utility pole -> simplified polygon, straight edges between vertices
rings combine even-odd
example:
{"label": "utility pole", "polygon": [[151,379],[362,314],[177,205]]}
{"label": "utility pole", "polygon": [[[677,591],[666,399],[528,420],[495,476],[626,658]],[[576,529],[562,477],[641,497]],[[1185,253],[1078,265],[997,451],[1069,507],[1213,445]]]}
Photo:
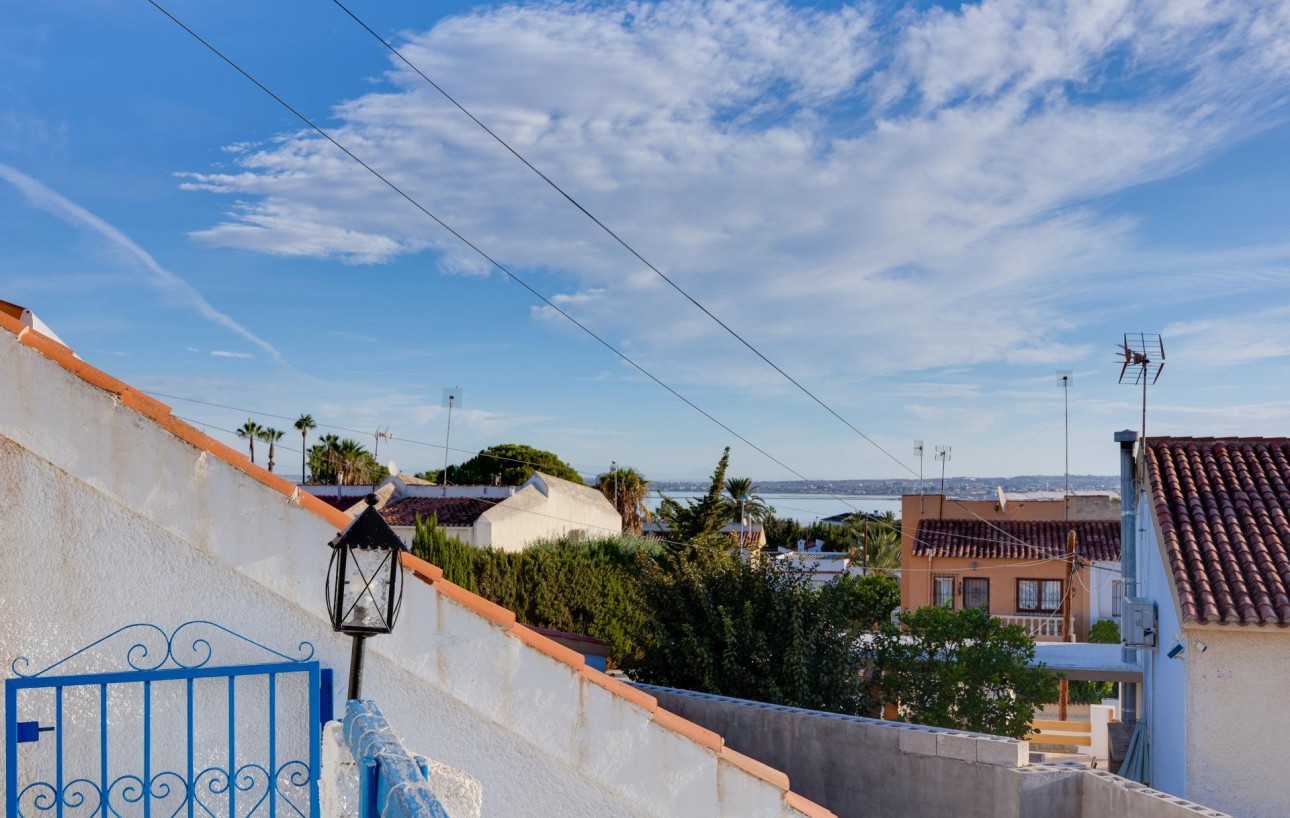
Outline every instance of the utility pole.
{"label": "utility pole", "polygon": [[[1073,623],[1073,604],[1076,563],[1076,533],[1072,528],[1068,533],[1066,560],[1067,567],[1066,574],[1066,586],[1062,604],[1063,642],[1074,642]],[[1069,699],[1069,681],[1064,677],[1059,680],[1059,720],[1066,721]]]}

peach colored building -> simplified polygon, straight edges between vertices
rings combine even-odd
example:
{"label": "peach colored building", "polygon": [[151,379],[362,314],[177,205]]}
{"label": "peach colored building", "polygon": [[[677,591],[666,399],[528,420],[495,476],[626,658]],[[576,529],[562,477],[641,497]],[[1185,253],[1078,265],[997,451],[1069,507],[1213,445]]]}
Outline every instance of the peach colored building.
{"label": "peach colored building", "polygon": [[[1075,640],[1084,641],[1094,620],[1119,616],[1119,499],[1104,495],[1078,495],[1063,499],[958,500],[937,495],[906,495],[902,503],[902,608],[909,610],[933,604],[947,605],[956,609],[978,605],[1010,623],[1023,625],[1039,641],[1065,641],[1062,613],[1062,601],[1070,594]],[[1067,577],[1067,538],[1072,529],[1076,534],[1077,568],[1072,580]]]}

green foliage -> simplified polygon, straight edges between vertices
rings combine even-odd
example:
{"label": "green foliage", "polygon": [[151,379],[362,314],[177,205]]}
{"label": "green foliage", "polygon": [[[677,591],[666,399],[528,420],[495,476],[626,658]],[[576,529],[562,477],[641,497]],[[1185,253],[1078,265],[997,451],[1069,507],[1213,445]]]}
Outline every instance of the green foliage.
{"label": "green foliage", "polygon": [[388,474],[387,469],[376,461],[372,454],[356,441],[329,434],[320,437],[320,442],[308,450],[309,469],[315,483],[332,484],[339,482],[344,485],[374,485]]}
{"label": "green foliage", "polygon": [[726,501],[730,520],[736,523],[748,522],[754,524],[762,524],[773,515],[774,509],[766,504],[763,498],[757,493],[759,489],[753,483],[752,479],[747,477],[726,478],[724,485],[727,496]]}
{"label": "green foliage", "polygon": [[833,579],[819,590],[826,608],[847,627],[854,630],[867,631],[876,629],[890,622],[892,612],[900,605],[900,587],[898,581],[891,577],[878,575],[856,576],[844,574]]}
{"label": "green foliage", "polygon": [[[448,483],[456,485],[495,485],[516,486],[522,484],[538,471],[579,484],[584,483],[580,475],[570,466],[553,453],[522,444],[505,443],[492,446],[480,451],[476,456],[458,465],[448,467]],[[434,483],[440,483],[443,470],[430,470],[416,476]]]}
{"label": "green foliage", "polygon": [[648,505],[650,482],[641,474],[631,467],[620,467],[609,472],[603,473],[597,476],[595,485],[620,513],[625,531],[640,534],[644,523],[651,520],[652,514]]}
{"label": "green foliage", "polygon": [[[1102,700],[1115,696],[1115,685],[1111,682],[1102,682],[1078,680],[1069,683],[1069,700],[1074,703],[1087,704],[1099,704]],[[1103,619],[1098,621],[1091,627],[1087,641],[1091,643],[1117,644],[1121,642],[1120,625],[1113,620]]]}
{"label": "green foliage", "polygon": [[654,615],[641,639],[642,657],[630,675],[640,681],[787,705],[854,714],[871,713],[852,632],[846,626],[841,601],[847,594],[824,595],[812,585],[809,573],[797,567],[767,560],[751,565],[721,550],[682,549],[670,552],[661,560],[638,560],[644,599]]}
{"label": "green foliage", "polygon": [[418,521],[411,552],[444,570],[445,578],[512,611],[523,624],[589,635],[609,641],[612,661],[619,667],[630,667],[638,657],[637,635],[645,628],[646,610],[633,575],[637,557],[658,551],[659,545],[635,536],[577,541],[556,540],[538,544],[519,552],[475,548],[446,535],[433,519]]}
{"label": "green foliage", "polygon": [[730,545],[721,532],[730,516],[729,506],[722,495],[729,458],[729,447],[726,447],[714,472],[709,490],[703,498],[690,501],[684,506],[672,498],[664,497],[656,516],[668,525],[673,540],[705,547],[722,547]]}
{"label": "green foliage", "polygon": [[829,525],[816,522],[806,527],[791,518],[781,518],[772,516],[763,523],[763,529],[767,539],[767,545],[772,548],[796,549],[798,541],[803,539],[809,546],[817,540],[822,540],[824,544],[823,550],[831,552],[851,552],[855,546],[855,535],[847,526]]}
{"label": "green foliage", "polygon": [[1035,655],[1034,642],[1021,626],[1007,625],[978,608],[959,610],[931,606],[899,615],[902,629],[888,624],[876,635],[871,647],[874,684],[883,701],[899,703],[901,718],[915,723],[1020,738],[1026,734],[1035,709],[1057,696],[1057,676],[1043,667],[1028,667]]}

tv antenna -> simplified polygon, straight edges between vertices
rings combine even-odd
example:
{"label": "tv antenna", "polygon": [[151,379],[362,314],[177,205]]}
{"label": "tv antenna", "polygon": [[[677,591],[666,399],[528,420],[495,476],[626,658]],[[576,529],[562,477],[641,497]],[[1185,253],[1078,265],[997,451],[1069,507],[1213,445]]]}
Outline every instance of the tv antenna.
{"label": "tv antenna", "polygon": [[1142,443],[1141,451],[1145,451],[1146,431],[1147,397],[1148,386],[1153,385],[1157,382],[1165,364],[1165,353],[1161,336],[1156,333],[1124,333],[1120,354],[1122,366],[1118,382],[1122,384],[1140,385],[1142,389],[1142,430],[1140,439]]}
{"label": "tv antenna", "polygon": [[1064,472],[1065,480],[1064,496],[1065,518],[1069,522],[1070,506],[1070,481],[1069,458],[1069,391],[1073,378],[1071,370],[1058,370],[1057,375],[1057,385],[1063,389],[1064,397],[1064,428],[1065,450]]}
{"label": "tv antenna", "polygon": [[920,516],[923,511],[923,502],[924,488],[923,475],[924,453],[924,440],[915,440],[913,443],[914,455],[919,459],[919,482],[918,486],[920,499]]}
{"label": "tv antenna", "polygon": [[373,458],[379,460],[379,446],[382,439],[389,441],[395,437],[389,430],[387,426],[383,428],[378,428],[374,433],[374,447]]}
{"label": "tv antenna", "polygon": [[442,404],[448,408],[444,453],[444,467],[441,477],[442,495],[446,496],[451,423],[452,413],[454,406],[461,408],[463,392],[461,387],[455,386],[450,388],[445,386],[442,391]]}

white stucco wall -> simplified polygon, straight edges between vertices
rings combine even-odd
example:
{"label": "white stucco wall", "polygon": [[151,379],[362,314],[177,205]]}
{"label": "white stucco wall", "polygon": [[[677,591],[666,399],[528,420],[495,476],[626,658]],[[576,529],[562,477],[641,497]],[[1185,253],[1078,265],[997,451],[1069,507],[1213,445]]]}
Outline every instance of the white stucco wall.
{"label": "white stucco wall", "polygon": [[1152,504],[1145,494],[1139,492],[1137,538],[1138,596],[1155,600],[1158,619],[1157,645],[1155,649],[1137,651],[1143,671],[1142,695],[1146,697],[1151,753],[1151,786],[1179,797],[1189,797],[1187,774],[1188,703],[1185,659],[1168,659],[1165,655],[1183,636],[1173,595],[1172,576],[1165,568],[1154,521]]}
{"label": "white stucco wall", "polygon": [[1119,623],[1119,617],[1114,615],[1114,583],[1121,578],[1121,564],[1117,561],[1094,561],[1085,575],[1090,589],[1090,615],[1089,626],[1102,619],[1107,619]]}
{"label": "white stucco wall", "polygon": [[[279,648],[306,639],[317,647],[319,659],[344,677],[350,645],[326,623],[322,591],[333,525],[209,453],[200,450],[0,331],[0,549],[7,567],[0,575],[0,658],[28,655],[35,663],[60,658],[124,624],[142,621],[172,627],[188,619],[208,618]],[[575,668],[525,644],[515,632],[409,575],[399,629],[369,642],[364,694],[375,699],[411,746],[482,781],[485,816],[800,816],[778,786],[659,722],[665,718],[592,682]]]}
{"label": "white stucco wall", "polygon": [[582,531],[588,537],[615,536],[622,532],[621,517],[611,503],[596,490],[578,486],[556,478],[537,475],[507,500],[482,514],[475,526],[477,542],[508,551],[518,551],[538,540],[566,535],[572,531]]}
{"label": "white stucco wall", "polygon": [[[1188,688],[1187,735],[1187,796],[1240,818],[1282,818],[1290,813],[1290,772],[1286,760],[1286,736],[1290,734],[1290,712],[1282,705],[1290,678],[1290,631],[1246,626],[1187,628],[1185,662]],[[1198,642],[1207,646],[1200,652]]]}

